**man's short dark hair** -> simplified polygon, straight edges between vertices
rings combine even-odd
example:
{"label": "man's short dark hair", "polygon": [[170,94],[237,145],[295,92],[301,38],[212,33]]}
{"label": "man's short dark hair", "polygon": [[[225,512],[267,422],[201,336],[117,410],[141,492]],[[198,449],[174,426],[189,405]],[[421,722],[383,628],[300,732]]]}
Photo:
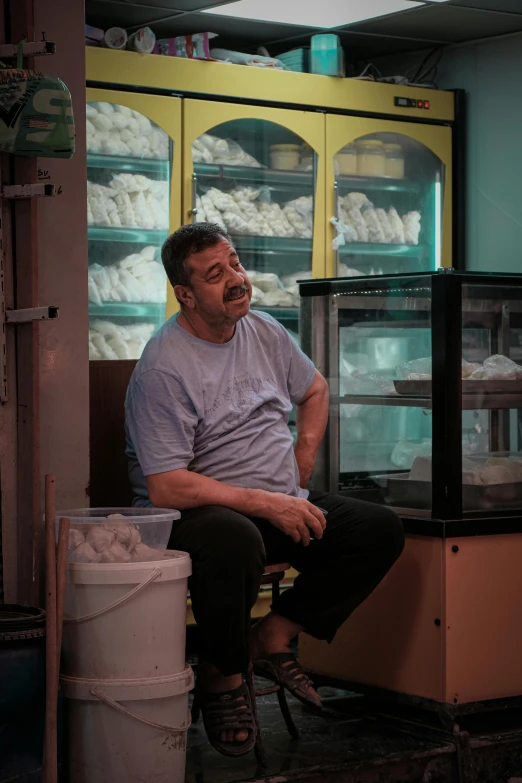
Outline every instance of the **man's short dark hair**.
{"label": "man's short dark hair", "polygon": [[230,241],[229,235],[215,223],[194,223],[183,226],[169,236],[163,245],[161,253],[162,261],[168,278],[172,286],[180,285],[190,287],[191,272],[188,261],[191,255],[199,253],[217,244],[224,239]]}

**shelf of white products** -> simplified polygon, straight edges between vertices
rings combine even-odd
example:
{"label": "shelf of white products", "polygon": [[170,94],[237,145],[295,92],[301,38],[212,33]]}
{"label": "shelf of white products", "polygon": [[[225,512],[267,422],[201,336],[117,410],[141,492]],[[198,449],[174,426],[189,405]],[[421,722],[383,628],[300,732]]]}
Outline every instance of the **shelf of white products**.
{"label": "shelf of white products", "polygon": [[87,168],[93,168],[135,172],[145,172],[161,174],[163,179],[167,177],[169,169],[170,161],[165,159],[140,158],[124,156],[109,155],[94,153],[87,153]]}
{"label": "shelf of white products", "polygon": [[101,304],[97,304],[89,303],[89,316],[93,318],[109,318],[117,317],[130,318],[148,318],[155,321],[165,320],[166,316],[166,303],[141,303],[119,302],[106,302]]}
{"label": "shelf of white products", "polygon": [[88,231],[88,241],[116,242],[121,242],[161,246],[169,234],[167,229],[153,229],[122,227],[89,226]]}

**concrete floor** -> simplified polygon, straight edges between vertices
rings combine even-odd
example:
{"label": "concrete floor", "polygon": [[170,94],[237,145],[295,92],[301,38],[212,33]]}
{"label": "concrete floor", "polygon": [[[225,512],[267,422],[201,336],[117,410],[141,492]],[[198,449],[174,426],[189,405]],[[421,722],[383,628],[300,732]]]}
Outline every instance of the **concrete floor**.
{"label": "concrete floor", "polygon": [[275,694],[258,700],[259,719],[267,757],[267,769],[258,768],[253,753],[239,759],[230,759],[220,754],[209,745],[201,720],[189,730],[186,783],[239,783],[254,781],[277,783],[296,780],[314,782],[382,781],[429,781],[433,783],[456,780],[456,755],[454,746],[446,741],[421,739],[395,731],[391,731],[357,715],[354,705],[358,698],[345,692],[323,687],[321,693],[326,709],[324,717],[309,712],[291,697],[287,698],[301,737],[294,741],[288,735]]}

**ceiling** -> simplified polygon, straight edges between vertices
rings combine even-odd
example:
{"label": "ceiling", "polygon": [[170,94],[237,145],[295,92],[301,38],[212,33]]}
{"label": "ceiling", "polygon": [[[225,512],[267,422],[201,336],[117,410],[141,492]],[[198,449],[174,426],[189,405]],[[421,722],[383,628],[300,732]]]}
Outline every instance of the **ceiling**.
{"label": "ceiling", "polygon": [[[426,5],[392,15],[333,29],[340,37],[348,61],[366,60],[373,57],[437,47],[522,31],[522,0],[451,0],[446,3],[430,3],[426,0]],[[325,31],[302,26],[237,19],[200,13],[204,9],[223,4],[223,0],[86,0],[86,20],[89,24],[106,29],[111,26],[120,26],[130,30],[147,25],[152,28],[158,39],[206,31],[217,32],[216,46],[250,52],[264,44],[273,55],[307,44],[312,34]]]}

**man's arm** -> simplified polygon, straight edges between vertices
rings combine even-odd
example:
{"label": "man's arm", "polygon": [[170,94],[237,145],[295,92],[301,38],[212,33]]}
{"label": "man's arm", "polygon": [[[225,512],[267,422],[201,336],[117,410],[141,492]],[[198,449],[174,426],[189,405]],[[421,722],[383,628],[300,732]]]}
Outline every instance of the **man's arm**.
{"label": "man's arm", "polygon": [[318,449],[324,435],[327,423],[329,403],[329,391],[327,382],[320,373],[316,370],[313,382],[303,398],[297,405],[297,440],[295,448],[295,454],[300,476],[300,485],[303,489],[307,487],[314,467]]}
{"label": "man's arm", "polygon": [[306,546],[310,541],[310,530],[317,538],[321,538],[326,522],[321,511],[304,499],[258,489],[251,489],[235,487],[185,469],[180,469],[147,476],[147,485],[149,497],[154,506],[184,510],[209,505],[225,506],[245,515],[266,519],[296,542],[300,541]]}

